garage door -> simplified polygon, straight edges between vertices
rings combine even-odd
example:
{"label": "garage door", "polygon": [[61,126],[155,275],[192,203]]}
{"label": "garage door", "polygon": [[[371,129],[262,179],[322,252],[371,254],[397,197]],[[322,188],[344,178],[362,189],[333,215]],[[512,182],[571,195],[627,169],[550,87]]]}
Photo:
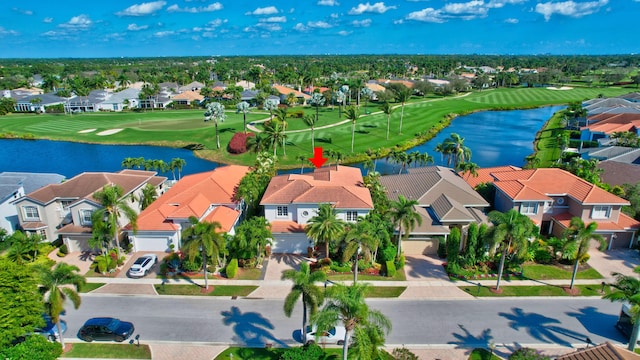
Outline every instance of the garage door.
{"label": "garage door", "polygon": [[274,236],[273,242],[271,248],[271,252],[274,253],[301,254],[306,254],[307,249],[310,244],[308,239],[304,233],[286,233],[284,234],[273,234]]}
{"label": "garage door", "polygon": [[402,249],[405,255],[432,255],[437,254],[437,250],[439,242],[437,239],[432,239],[428,240],[406,240],[402,242]]}
{"label": "garage door", "polygon": [[72,239],[66,238],[65,237],[64,242],[67,246],[69,252],[82,252],[91,250],[90,246],[88,244],[88,240],[86,239]]}
{"label": "garage door", "polygon": [[135,237],[134,242],[134,251],[152,251],[165,252],[169,251],[170,247],[170,239],[163,237]]}

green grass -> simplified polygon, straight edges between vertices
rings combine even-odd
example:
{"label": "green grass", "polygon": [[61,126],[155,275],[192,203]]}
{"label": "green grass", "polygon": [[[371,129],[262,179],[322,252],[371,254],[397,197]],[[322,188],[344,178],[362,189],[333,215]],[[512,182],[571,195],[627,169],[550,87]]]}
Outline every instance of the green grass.
{"label": "green grass", "polygon": [[61,356],[64,358],[98,358],[121,359],[151,359],[151,352],[147,344],[138,346],[127,344],[110,344],[88,343],[76,343],[72,345],[72,349]]}
{"label": "green grass", "polygon": [[[76,115],[32,114],[11,114],[0,118],[0,134],[11,133],[20,136],[31,133],[35,138],[96,143],[127,144],[141,144],[180,147],[193,143],[202,143],[207,148],[195,152],[197,156],[220,162],[252,165],[256,157],[252,153],[230,156],[226,151],[226,147],[234,132],[242,130],[242,115],[231,111],[227,113],[227,120],[219,125],[222,149],[215,149],[215,130],[212,124],[203,122],[203,110],[167,110],[138,113],[88,113]],[[386,116],[382,114],[373,114],[360,118],[356,124],[355,151],[351,153],[351,123],[327,129],[315,130],[316,146],[339,151],[350,156],[346,162],[363,160],[362,154],[368,149],[391,149],[397,147],[406,149],[416,144],[415,138],[416,134],[447,123],[442,121],[447,114],[464,114],[482,110],[527,108],[578,101],[594,98],[600,94],[607,96],[617,96],[635,89],[612,88],[577,88],[566,91],[554,91],[543,88],[528,88],[498,89],[472,93],[468,96],[437,99],[414,99],[405,105],[402,134],[399,133],[400,108],[392,115],[390,137],[386,140]],[[295,159],[300,155],[307,157],[311,155],[311,131],[288,134],[285,158],[282,149],[278,149],[280,167],[295,167],[301,164]],[[322,115],[318,127],[340,121],[337,108],[322,108]],[[247,122],[268,118],[264,111],[247,113]],[[98,136],[99,131],[122,127],[122,132],[107,136]],[[302,122],[291,118],[289,130],[304,129]],[[304,107],[305,113],[315,113],[315,108]],[[78,131],[96,128],[94,132],[82,133]],[[373,110],[377,106],[371,104],[369,109]]]}
{"label": "green grass", "polygon": [[[237,275],[233,280],[260,280],[262,275],[262,270],[257,268],[240,268]],[[169,276],[158,275],[157,278],[164,279],[204,279],[203,273],[183,273],[178,274]],[[212,276],[210,275],[208,279],[214,281],[220,279],[225,279],[218,276]]]}
{"label": "green grass", "polygon": [[203,293],[203,288],[197,285],[189,284],[191,285],[153,285],[159,295],[185,295],[208,296],[246,296],[258,288],[258,286],[222,285],[208,284],[214,289],[209,293]]}
{"label": "green grass", "polygon": [[[367,281],[406,281],[406,273],[402,270],[398,270],[393,277],[388,277],[384,276],[363,274],[358,274],[358,280]],[[348,281],[353,280],[353,273],[349,273],[345,274],[330,274],[326,277],[330,280],[335,281]]]}
{"label": "green grass", "polygon": [[105,285],[105,283],[90,283],[88,282],[81,286],[79,290],[80,293],[88,293]]}
{"label": "green grass", "polygon": [[469,360],[501,360],[501,358],[495,355],[491,354],[491,352],[485,349],[479,348],[475,348],[471,353],[468,359]]}
{"label": "green grass", "polygon": [[537,162],[536,167],[548,167],[555,163],[561,156],[561,150],[558,143],[558,136],[562,134],[565,130],[561,123],[562,119],[562,114],[556,113],[545,125],[538,133],[534,142]]}
{"label": "green grass", "polygon": [[374,286],[369,288],[369,289],[365,294],[367,298],[396,298],[400,296],[407,288],[403,286],[393,287],[384,287]]}
{"label": "green grass", "polygon": [[[554,279],[569,280],[572,276],[572,266],[566,266],[566,268],[562,268],[555,266],[536,264],[531,264],[523,266],[523,277],[526,278],[536,280],[549,280]],[[602,279],[603,277],[598,271],[592,268],[589,268],[585,270],[579,270],[575,279]]]}
{"label": "green grass", "polygon": [[[236,360],[244,360],[248,359],[255,360],[278,360],[285,351],[287,349],[281,348],[253,348],[229,347],[217,356],[214,360],[227,360],[231,359]],[[322,360],[337,360],[341,358],[342,354],[342,348],[340,347],[324,348],[325,355]]]}
{"label": "green grass", "polygon": [[[459,288],[473,296],[482,297],[497,297],[532,296],[571,296],[562,287],[550,285],[526,286],[515,286],[510,285],[506,286],[501,286],[502,293],[498,294],[491,291],[491,287],[485,286],[477,287],[479,286],[462,286]],[[602,289],[601,285],[576,285],[573,287],[579,289],[579,296],[602,296],[601,289]],[[609,293],[609,288],[605,286],[605,293]]]}

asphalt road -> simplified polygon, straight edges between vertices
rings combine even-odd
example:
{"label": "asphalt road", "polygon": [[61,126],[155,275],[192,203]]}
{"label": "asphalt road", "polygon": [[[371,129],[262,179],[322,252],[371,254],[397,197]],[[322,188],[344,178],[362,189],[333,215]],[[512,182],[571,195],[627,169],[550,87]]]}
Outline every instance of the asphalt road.
{"label": "asphalt road", "polygon": [[[418,345],[431,344],[467,347],[479,345],[487,346],[490,341],[500,344],[517,344],[526,345],[551,344],[566,346],[573,344],[584,344],[587,336],[596,344],[605,341],[626,342],[614,327],[621,304],[598,299],[570,298],[539,299],[473,300],[452,301],[372,300],[368,304],[382,312],[392,320],[393,328],[387,339],[387,345]],[[142,341],[235,344],[258,346],[270,343],[275,346],[296,345],[301,324],[301,305],[295,309],[292,318],[288,318],[283,314],[283,300],[237,299],[142,296],[83,296],[81,307],[77,310],[69,309],[64,317],[68,324],[67,339],[75,339],[79,328],[87,318],[99,316],[110,316],[133,322]]]}

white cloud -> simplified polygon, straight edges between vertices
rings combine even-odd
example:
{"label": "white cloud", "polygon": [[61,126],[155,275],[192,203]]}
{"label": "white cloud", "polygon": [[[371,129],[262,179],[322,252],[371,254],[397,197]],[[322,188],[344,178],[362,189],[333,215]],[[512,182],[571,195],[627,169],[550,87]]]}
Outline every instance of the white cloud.
{"label": "white cloud", "polygon": [[173,35],[176,33],[173,31],[162,31],[154,33],[154,36],[159,37],[164,37]]}
{"label": "white cloud", "polygon": [[330,14],[330,18],[332,19],[336,19],[339,18],[339,14],[335,13],[331,13],[333,14]]}
{"label": "white cloud", "polygon": [[151,15],[160,10],[166,5],[166,1],[159,1],[149,2],[137,4],[130,6],[124,10],[117,12],[116,15],[121,16],[142,16]]}
{"label": "white cloud", "polygon": [[608,4],[608,0],[603,0],[580,3],[570,0],[572,1],[568,1],[553,3],[554,2],[538,3],[535,8],[536,12],[543,15],[546,21],[549,21],[552,15],[556,14],[578,18],[584,16],[597,12],[600,8]]}
{"label": "white cloud", "polygon": [[317,5],[326,6],[337,6],[339,5],[338,1],[334,0],[319,0],[317,3]]}
{"label": "white cloud", "polygon": [[492,0],[487,3],[487,7],[490,8],[501,8],[505,5],[510,4],[518,4],[527,2],[529,0]]}
{"label": "white cloud", "polygon": [[181,8],[176,4],[169,6],[167,9],[168,12],[177,12],[196,13],[211,12],[218,11],[223,9],[223,5],[219,2],[216,2],[204,7],[187,7]]}
{"label": "white cloud", "polygon": [[344,36],[346,36],[352,33],[349,31],[341,30],[343,31],[339,31],[338,34],[339,35]]}
{"label": "white cloud", "polygon": [[515,24],[519,23],[519,20],[515,18],[508,18],[503,21],[506,23]]}
{"label": "white cloud", "polygon": [[205,26],[205,31],[212,31],[216,29],[218,27],[228,22],[228,20],[226,19],[216,19],[209,21]]}
{"label": "white cloud", "polygon": [[146,25],[142,25],[138,26],[137,24],[133,23],[128,25],[127,30],[132,31],[138,31],[147,29],[150,26]]}
{"label": "white cloud", "polygon": [[53,18],[51,17],[47,17],[43,19],[43,22],[48,23],[49,23],[53,22]]}
{"label": "white cloud", "polygon": [[364,19],[362,20],[355,20],[351,22],[352,25],[356,27],[367,27],[371,25],[372,21],[371,19]]}
{"label": "white cloud", "polygon": [[284,23],[287,21],[285,16],[278,16],[280,17],[274,17],[262,18],[258,21],[260,22],[271,23]]}
{"label": "white cloud", "polygon": [[308,27],[301,23],[297,23],[293,28],[294,30],[302,32],[308,31],[309,29]]}
{"label": "white cloud", "polygon": [[70,30],[84,30],[91,26],[92,22],[90,18],[86,15],[82,14],[81,15],[75,16],[70,19],[67,23],[60,24],[59,26]]}
{"label": "white cloud", "polygon": [[308,27],[313,28],[321,28],[325,29],[333,27],[332,25],[324,21],[309,21],[307,24]]}
{"label": "white cloud", "polygon": [[383,2],[379,2],[372,4],[368,2],[365,4],[360,3],[357,7],[353,7],[349,12],[349,15],[359,15],[365,13],[377,13],[381,14],[391,9],[396,9],[396,6],[385,6]]}
{"label": "white cloud", "polygon": [[0,26],[0,36],[11,35],[18,35],[19,33],[17,31],[13,30],[8,30],[3,27]]}
{"label": "white cloud", "polygon": [[204,32],[202,35],[202,37],[207,38],[214,38],[218,36],[216,35],[212,32]]}
{"label": "white cloud", "polygon": [[400,25],[398,24],[403,24],[404,22],[404,20],[402,19],[397,19],[399,20],[395,20],[394,19],[393,24]]}
{"label": "white cloud", "polygon": [[22,9],[14,7],[12,10],[21,14],[26,15],[33,15],[33,11],[24,9]]}
{"label": "white cloud", "polygon": [[254,11],[245,13],[245,15],[268,15],[277,14],[279,13],[278,9],[274,6],[267,6],[269,7],[257,8]]}
{"label": "white cloud", "polygon": [[260,23],[255,25],[257,27],[264,30],[271,31],[279,31],[282,29],[280,25],[279,24],[269,23]]}
{"label": "white cloud", "polygon": [[446,5],[442,8],[442,12],[451,15],[463,18],[469,20],[478,17],[486,17],[488,10],[488,8],[482,0],[475,0],[464,3],[451,3]]}
{"label": "white cloud", "polygon": [[446,21],[442,18],[442,14],[441,10],[437,10],[433,8],[426,8],[422,10],[409,13],[406,17],[407,20],[412,20],[425,22],[442,23]]}

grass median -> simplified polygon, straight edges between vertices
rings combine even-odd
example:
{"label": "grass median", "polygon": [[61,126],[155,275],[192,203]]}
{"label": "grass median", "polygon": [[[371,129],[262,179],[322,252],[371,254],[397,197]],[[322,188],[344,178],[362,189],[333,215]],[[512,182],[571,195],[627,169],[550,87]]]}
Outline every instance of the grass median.
{"label": "grass median", "polygon": [[214,289],[211,291],[204,291],[204,287],[195,284],[183,285],[167,285],[158,284],[154,285],[156,292],[160,295],[178,295],[201,296],[228,296],[232,297],[237,296],[241,297],[243,296],[247,296],[257,289],[259,286],[228,285],[215,285],[211,284],[208,286]]}
{"label": "grass median", "polygon": [[130,344],[111,344],[89,343],[76,343],[72,345],[71,350],[63,354],[61,358],[90,358],[113,359],[151,359],[151,352],[148,345],[142,345],[138,346]]}
{"label": "grass median", "polygon": [[[485,286],[460,286],[459,288],[473,296],[480,297],[526,297],[549,296],[557,297],[562,296],[574,296],[565,291],[566,286],[546,285],[523,286],[515,285],[500,286],[501,292],[497,293],[492,290],[495,286]],[[576,296],[602,296],[610,292],[610,287],[604,286],[604,293],[602,285],[595,284],[591,285],[573,285],[579,292]]]}

